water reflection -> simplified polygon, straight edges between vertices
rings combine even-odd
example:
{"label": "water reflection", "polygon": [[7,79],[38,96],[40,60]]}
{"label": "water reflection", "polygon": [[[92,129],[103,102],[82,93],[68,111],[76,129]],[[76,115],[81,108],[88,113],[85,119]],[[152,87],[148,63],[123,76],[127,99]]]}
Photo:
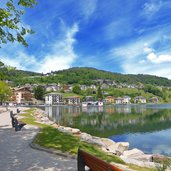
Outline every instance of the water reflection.
{"label": "water reflection", "polygon": [[[165,105],[165,108],[161,105],[118,105],[114,106],[94,107],[81,108],[79,107],[65,106],[53,106],[45,108],[46,113],[52,120],[61,125],[75,127],[80,129],[81,131],[89,133],[96,136],[105,137],[109,137],[116,141],[126,141],[130,142],[131,147],[136,147],[141,149],[146,152],[159,151],[162,153],[164,153],[162,148],[167,147],[171,148],[169,144],[171,141],[171,136],[168,135],[171,134],[171,105]],[[171,155],[170,153],[167,155]]]}

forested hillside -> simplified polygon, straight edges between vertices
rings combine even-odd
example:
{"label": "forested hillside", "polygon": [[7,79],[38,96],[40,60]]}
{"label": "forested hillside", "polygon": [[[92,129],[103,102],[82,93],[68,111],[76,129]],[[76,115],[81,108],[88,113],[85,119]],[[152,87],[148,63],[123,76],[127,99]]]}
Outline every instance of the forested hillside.
{"label": "forested hillside", "polygon": [[140,74],[136,75],[129,74],[127,75],[116,73],[109,72],[101,70],[98,70],[94,68],[86,68],[88,67],[82,68],[72,68],[64,70],[49,73],[44,75],[39,73],[31,72],[27,71],[17,70],[13,68],[3,66],[3,62],[0,65],[0,78],[3,79],[7,79],[14,82],[15,85],[21,84],[20,85],[28,83],[59,83],[57,82],[68,84],[84,84],[89,85],[95,83],[95,80],[99,79],[116,81],[114,82],[118,83],[137,84],[141,83],[144,84],[148,84],[160,86],[171,86],[171,80],[161,77]]}
{"label": "forested hillside", "polygon": [[21,80],[22,83],[22,80],[28,77],[33,76],[40,76],[41,74],[33,72],[28,71],[18,70],[12,67],[8,66],[5,66],[0,60],[0,80],[9,80],[14,82],[16,83],[18,82],[19,84]]}
{"label": "forested hillside", "polygon": [[22,81],[25,82],[32,82],[37,83],[35,82],[50,83],[55,83],[59,82],[69,84],[84,84],[89,85],[94,83],[94,80],[100,79],[116,81],[114,82],[119,83],[137,84],[141,83],[144,84],[148,84],[162,86],[171,86],[171,80],[170,80],[166,78],[148,75],[138,74],[140,75],[127,75],[116,73],[109,72],[92,68],[69,68],[71,69],[63,70],[59,71],[50,73],[47,75],[42,76],[33,78],[24,78],[26,79]]}

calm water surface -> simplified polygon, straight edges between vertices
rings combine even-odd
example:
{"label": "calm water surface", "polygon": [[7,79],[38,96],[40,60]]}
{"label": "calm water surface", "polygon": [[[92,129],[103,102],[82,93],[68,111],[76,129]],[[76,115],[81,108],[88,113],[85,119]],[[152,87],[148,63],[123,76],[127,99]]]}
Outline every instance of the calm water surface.
{"label": "calm water surface", "polygon": [[158,153],[167,155],[171,157],[171,104],[166,104],[162,105],[121,105],[98,107],[90,107],[86,108],[66,106],[61,106],[45,107],[46,113],[50,119],[61,125],[79,128],[81,131],[89,133],[96,136],[103,137],[108,137],[115,141],[125,141],[130,143],[130,148],[138,148],[142,150],[146,153]]}

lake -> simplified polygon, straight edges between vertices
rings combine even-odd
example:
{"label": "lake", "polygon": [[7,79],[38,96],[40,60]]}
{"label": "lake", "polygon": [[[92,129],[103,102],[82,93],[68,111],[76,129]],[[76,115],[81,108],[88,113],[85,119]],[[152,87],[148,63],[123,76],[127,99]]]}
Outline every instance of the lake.
{"label": "lake", "polygon": [[55,106],[45,107],[45,109],[47,116],[58,124],[75,128],[79,128],[81,131],[86,132],[92,135],[102,137],[107,137],[117,142],[120,141],[130,142],[130,149],[134,148],[138,148],[146,153],[158,153],[166,155],[171,156],[171,104],[166,104],[156,105],[148,104],[146,105],[115,105],[99,107],[89,107],[85,108],[73,106]]}

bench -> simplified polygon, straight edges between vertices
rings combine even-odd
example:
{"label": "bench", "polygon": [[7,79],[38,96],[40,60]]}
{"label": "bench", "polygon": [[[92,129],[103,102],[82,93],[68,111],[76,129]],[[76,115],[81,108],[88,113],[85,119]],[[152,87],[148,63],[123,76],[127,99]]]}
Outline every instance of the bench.
{"label": "bench", "polygon": [[118,167],[112,165],[94,156],[80,149],[78,149],[77,164],[78,171],[86,171],[85,168],[85,166],[88,166],[89,167],[89,171],[123,171],[123,170],[118,168]]}
{"label": "bench", "polygon": [[12,111],[10,111],[10,115],[12,124],[12,127],[16,128],[15,129],[15,131],[20,131],[22,127],[26,125],[26,123],[20,121],[19,122],[15,116],[17,115],[12,113],[14,112]]}
{"label": "bench", "polygon": [[15,120],[14,122],[15,116],[17,114],[13,114],[13,111],[10,111],[10,116],[12,124],[12,127],[15,127]]}

